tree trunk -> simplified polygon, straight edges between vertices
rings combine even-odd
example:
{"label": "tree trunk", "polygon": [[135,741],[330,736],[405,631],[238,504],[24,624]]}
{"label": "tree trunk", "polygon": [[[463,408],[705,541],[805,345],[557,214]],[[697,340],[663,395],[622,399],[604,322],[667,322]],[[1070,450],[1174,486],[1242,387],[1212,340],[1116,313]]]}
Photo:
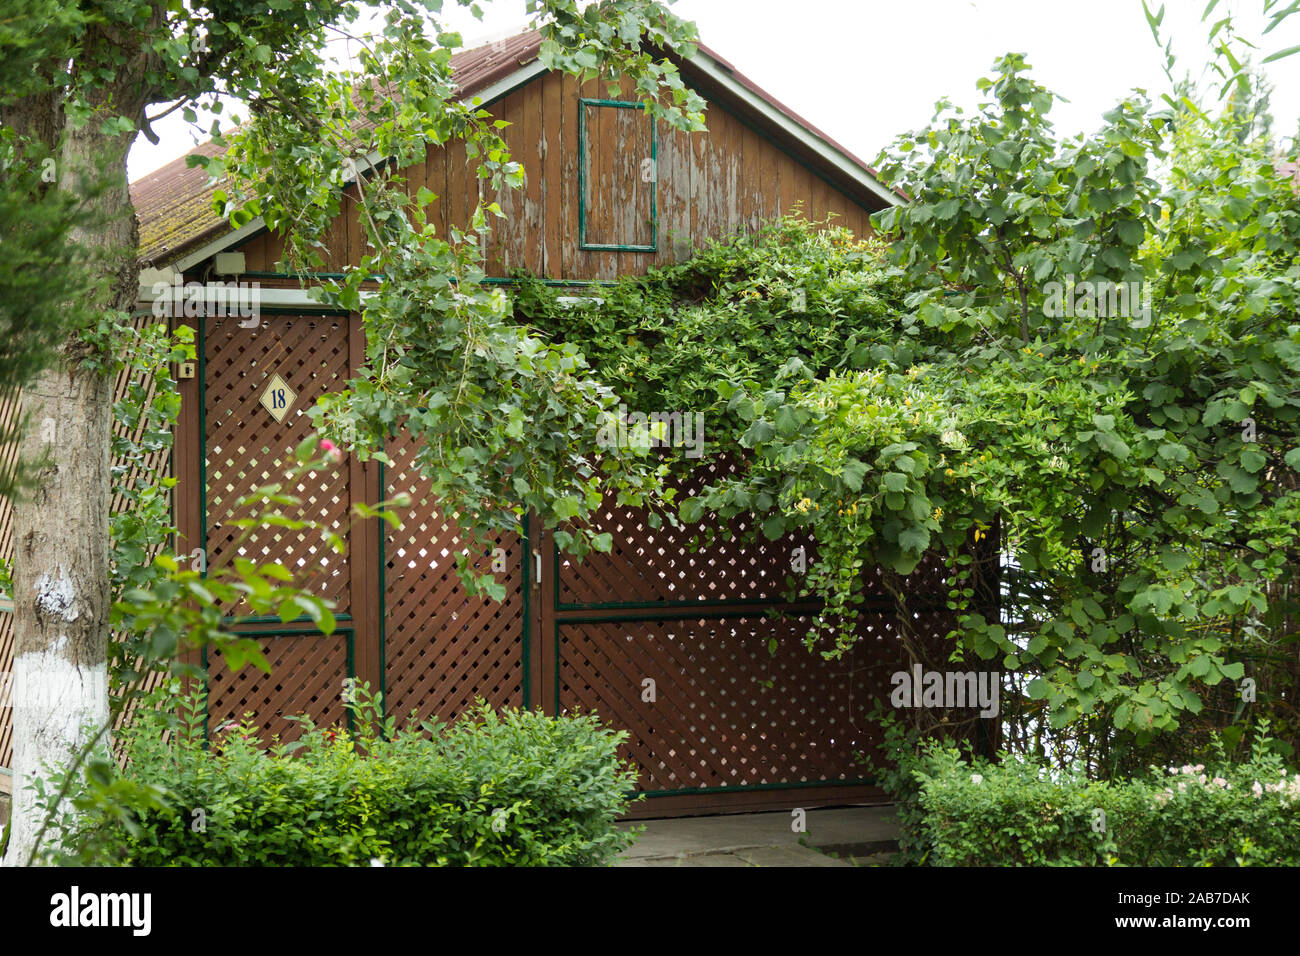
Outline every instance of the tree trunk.
{"label": "tree trunk", "polygon": [[15,603],[13,827],[5,865],[25,864],[42,821],[26,788],[46,765],[61,765],[108,721],[106,645],[109,606],[108,577],[109,450],[111,419],[111,384],[104,374],[82,370],[63,363],[42,375],[23,395],[23,409],[31,411],[31,425],[21,451],[31,461],[49,451],[52,461],[38,471],[36,487],[15,505],[14,599]]}
{"label": "tree trunk", "polygon": [[[77,333],[65,342],[58,362],[22,393],[29,426],[19,451],[25,460],[39,464],[34,488],[14,503],[14,782],[11,841],[3,865],[25,865],[43,821],[27,788],[48,764],[64,764],[109,720],[106,664],[110,601],[109,557],[110,467],[113,389],[107,356],[96,356],[98,369],[83,362],[92,352]],[[59,189],[88,194],[99,221],[68,236],[92,264],[97,281],[84,302],[98,315],[132,308],[137,297],[136,226],[127,186],[125,159],[132,136],[105,137],[94,118],[82,127],[65,131],[58,178]],[[84,184],[107,177],[107,186],[88,191]]]}

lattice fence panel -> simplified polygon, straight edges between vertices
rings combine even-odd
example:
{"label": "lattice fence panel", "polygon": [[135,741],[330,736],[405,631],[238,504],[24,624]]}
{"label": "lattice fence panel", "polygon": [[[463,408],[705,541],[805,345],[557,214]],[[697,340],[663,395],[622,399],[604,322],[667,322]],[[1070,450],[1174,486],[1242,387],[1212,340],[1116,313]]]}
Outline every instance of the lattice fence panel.
{"label": "lattice fence panel", "polygon": [[228,722],[242,720],[247,713],[260,729],[264,743],[276,735],[283,741],[293,741],[301,735],[300,725],[286,718],[306,714],[318,725],[343,725],[346,719],[344,704],[345,680],[349,677],[347,636],[341,631],[328,636],[315,633],[264,637],[257,639],[272,669],[269,675],[251,665],[232,672],[220,657],[209,659],[208,702],[209,733],[216,738],[221,727]]}
{"label": "lattice fence panel", "polygon": [[[867,775],[854,755],[873,752],[880,740],[867,713],[891,691],[890,675],[904,665],[889,619],[880,615],[863,623],[859,645],[841,660],[827,661],[800,643],[809,623],[804,619],[771,620],[758,615],[717,618],[561,624],[559,647],[559,702],[562,710],[595,712],[630,735],[623,752],[639,769],[639,789],[657,791],[859,780]],[[643,701],[646,677],[655,680],[655,701]],[[947,629],[947,621],[925,621],[928,630]],[[774,655],[767,645],[776,640]]]}
{"label": "lattice fence panel", "polygon": [[[0,683],[6,684],[4,688],[0,688],[0,697],[5,696],[5,691],[10,689],[8,685],[8,675],[12,674],[14,645],[13,616],[10,612],[0,613]],[[7,699],[0,699],[0,767],[12,768],[13,740],[12,702]]]}
{"label": "lattice fence panel", "polygon": [[495,561],[506,570],[493,573],[508,591],[504,602],[468,597],[455,572],[456,556],[471,543],[463,539],[456,525],[426,499],[427,483],[412,464],[416,446],[405,433],[388,448],[394,464],[385,469],[389,497],[404,491],[412,497],[412,506],[402,512],[403,528],[388,530],[385,546],[386,711],[401,721],[415,709],[422,719],[435,716],[448,721],[467,709],[480,696],[496,707],[523,705],[523,608],[524,544],[518,535],[504,535],[487,545],[475,548],[475,566],[481,573],[491,570]]}
{"label": "lattice fence panel", "polygon": [[[215,566],[229,562],[236,554],[258,562],[278,560],[298,575],[298,581],[320,596],[336,602],[336,616],[351,613],[351,577],[347,554],[336,554],[317,532],[261,526],[237,544],[246,530],[230,524],[238,500],[260,486],[285,481],[295,447],[314,431],[307,411],[323,393],[341,388],[349,378],[348,324],[344,317],[266,317],[257,328],[244,328],[236,317],[205,319],[205,408],[208,563]],[[323,472],[310,472],[285,489],[303,500],[303,513],[342,532],[346,526],[351,505],[346,461]],[[297,395],[281,423],[260,403],[274,375],[278,374]]]}
{"label": "lattice fence panel", "polygon": [[[757,531],[757,522],[750,515],[739,516],[728,525],[733,537],[720,536],[696,550],[691,550],[698,526],[650,528],[644,510],[617,505],[615,496],[609,495],[594,521],[598,531],[612,533],[614,545],[609,553],[588,555],[582,562],[559,555],[560,606],[629,604],[761,601],[782,604],[791,583],[797,590],[799,576],[814,563],[817,553],[816,541],[805,532],[790,533],[772,542]],[[936,560],[927,560],[907,578],[907,590],[931,606],[945,597],[943,566]],[[701,466],[679,490],[678,502],[734,472],[734,466],[724,461],[711,461]],[[888,599],[879,568],[869,568],[865,575],[865,595],[869,600],[882,601]]]}

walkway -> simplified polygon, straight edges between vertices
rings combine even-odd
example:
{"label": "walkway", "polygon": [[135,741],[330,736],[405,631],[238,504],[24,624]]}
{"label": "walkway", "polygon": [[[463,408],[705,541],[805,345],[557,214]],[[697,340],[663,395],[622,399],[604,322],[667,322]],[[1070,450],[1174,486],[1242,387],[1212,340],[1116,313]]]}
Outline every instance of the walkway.
{"label": "walkway", "polygon": [[876,865],[886,862],[896,848],[897,828],[892,806],[807,810],[805,833],[792,832],[792,815],[787,811],[639,821],[620,826],[645,826],[645,831],[631,848],[624,852],[616,866],[831,866]]}

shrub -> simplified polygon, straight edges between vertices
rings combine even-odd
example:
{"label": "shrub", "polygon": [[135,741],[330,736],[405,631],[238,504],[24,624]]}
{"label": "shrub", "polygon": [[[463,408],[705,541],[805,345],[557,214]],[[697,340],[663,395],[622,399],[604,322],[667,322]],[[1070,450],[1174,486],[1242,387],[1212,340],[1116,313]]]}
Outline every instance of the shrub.
{"label": "shrub", "polygon": [[90,795],[97,785],[89,777],[77,803],[83,809],[74,822],[65,814],[57,834],[56,861],[151,866],[178,865],[282,866],[383,865],[605,865],[636,837],[613,825],[625,808],[636,777],[616,752],[624,735],[604,729],[595,716],[552,717],[512,709],[497,713],[484,703],[452,724],[409,721],[399,732],[390,719],[381,733],[376,704],[359,690],[362,701],[350,709],[357,731],[317,727],[302,717],[303,735],[295,743],[265,746],[250,723],[216,729],[209,744],[204,738],[201,699],[188,699],[180,728],[165,742],[165,715],[153,709],[128,731],[126,780],[162,788],[161,801],[125,814]]}
{"label": "shrub", "polygon": [[1233,764],[1217,747],[1214,769],[1199,765],[1150,770],[1149,774],[1129,780],[1095,781],[1076,773],[1051,771],[1030,757],[1003,755],[1000,762],[965,758],[955,746],[930,739],[899,760],[894,772],[881,779],[898,800],[904,834],[897,862],[950,866],[1019,865],[1245,866],[1249,865],[1300,866],[1300,774],[1290,774],[1269,744],[1265,729],[1260,731],[1251,758]]}

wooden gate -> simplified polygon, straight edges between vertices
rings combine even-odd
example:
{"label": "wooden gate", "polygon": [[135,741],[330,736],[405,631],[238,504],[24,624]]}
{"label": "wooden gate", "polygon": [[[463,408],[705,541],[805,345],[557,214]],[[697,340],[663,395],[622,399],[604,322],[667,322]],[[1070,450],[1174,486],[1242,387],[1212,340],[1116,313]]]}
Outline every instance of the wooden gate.
{"label": "wooden gate", "polygon": [[265,733],[292,739],[298,731],[285,717],[304,713],[319,723],[343,722],[346,714],[343,702],[347,679],[364,677],[378,657],[379,624],[375,598],[378,576],[377,530],[363,522],[349,529],[352,502],[375,500],[376,468],[348,460],[335,468],[309,473],[286,491],[299,497],[310,516],[345,534],[346,553],[335,554],[318,533],[265,526],[247,531],[234,525],[236,501],[259,487],[285,480],[297,445],[313,433],[307,411],[325,392],[340,389],[362,361],[364,346],[355,323],[342,315],[264,315],[257,319],[207,317],[196,321],[200,361],[197,379],[183,383],[183,415],[178,442],[177,524],[184,538],[177,550],[193,554],[192,547],[202,547],[208,567],[226,566],[237,556],[256,561],[279,560],[316,594],[335,602],[338,630],[324,636],[306,617],[284,624],[278,618],[254,619],[236,629],[257,636],[273,671],[268,675],[248,666],[234,673],[219,660],[209,661],[208,704],[210,729],[252,711]]}
{"label": "wooden gate", "polygon": [[[884,612],[863,617],[860,640],[851,653],[830,662],[804,648],[803,639],[819,610],[816,602],[787,602],[787,584],[816,554],[813,540],[792,535],[774,542],[748,538],[749,522],[737,519],[730,528],[733,535],[693,551],[690,530],[649,527],[642,512],[608,503],[598,518],[599,529],[613,534],[614,550],[577,562],[547,547],[538,624],[543,643],[543,703],[552,711],[595,711],[630,734],[623,753],[639,768],[638,789],[647,796],[632,812],[639,817],[883,800],[858,758],[875,750],[880,738],[870,715],[903,656]],[[723,477],[730,466],[717,461],[704,465],[689,481],[694,488]]]}
{"label": "wooden gate", "polygon": [[[416,710],[421,717],[455,718],[480,696],[495,707],[524,705],[527,690],[524,540],[503,536],[479,561],[506,566],[507,599],[500,603],[466,595],[453,568],[463,546],[458,529],[426,497],[426,484],[410,464],[414,445],[402,435],[388,447],[393,466],[348,458],[334,469],[309,473],[287,491],[299,497],[310,516],[345,534],[346,553],[335,554],[316,533],[261,527],[249,534],[232,524],[234,502],[259,486],[284,480],[297,445],[313,433],[307,412],[325,392],[341,389],[364,360],[364,339],[359,317],[343,315],[263,314],[259,320],[208,317],[195,321],[200,360],[197,378],[182,383],[183,412],[176,442],[178,553],[202,547],[208,566],[223,566],[239,555],[258,561],[279,560],[316,594],[334,601],[338,629],[325,636],[305,617],[283,625],[278,618],[244,621],[236,630],[258,637],[272,669],[270,676],[250,667],[233,673],[219,660],[208,661],[208,729],[252,712],[263,733],[293,740],[299,730],[286,718],[304,713],[320,725],[345,721],[344,695],[362,681],[383,694],[387,712],[401,719]],[[375,503],[400,492],[412,496],[400,530],[376,521],[350,522],[354,502]]]}
{"label": "wooden gate", "polygon": [[[183,414],[176,454],[178,522],[186,542],[203,542],[209,566],[220,566],[237,554],[282,562],[299,572],[315,592],[337,602],[338,631],[326,637],[308,621],[254,620],[239,629],[259,637],[274,669],[269,676],[248,667],[234,674],[214,659],[209,674],[209,727],[252,712],[265,732],[291,739],[298,732],[286,717],[304,712],[319,723],[341,722],[348,678],[382,690],[388,714],[453,719],[481,696],[494,706],[526,706],[554,713],[593,711],[629,736],[623,752],[638,768],[638,817],[882,800],[856,758],[875,749],[879,736],[868,713],[889,691],[889,675],[904,663],[889,605],[863,615],[859,645],[842,659],[828,662],[801,645],[818,605],[783,599],[791,569],[813,558],[813,542],[791,538],[756,545],[735,537],[692,552],[687,531],[649,528],[642,513],[609,505],[600,513],[597,530],[611,532],[615,549],[579,563],[561,554],[535,523],[479,549],[473,560],[508,586],[504,603],[466,596],[453,568],[465,544],[455,523],[441,514],[413,466],[414,442],[402,434],[388,448],[392,466],[346,460],[330,471],[309,474],[292,489],[316,518],[345,529],[351,504],[407,492],[413,498],[399,531],[368,520],[348,529],[346,555],[331,554],[317,536],[264,527],[243,538],[230,523],[232,503],[255,487],[282,479],[297,444],[312,433],[307,411],[326,391],[341,388],[365,357],[363,333],[355,315],[264,315],[259,324],[236,318],[200,319],[200,374],[183,385]],[[917,630],[942,634],[952,624],[945,609],[916,605]],[[717,478],[726,464],[707,464],[692,482]],[[917,593],[943,594],[936,581],[925,580]]]}

